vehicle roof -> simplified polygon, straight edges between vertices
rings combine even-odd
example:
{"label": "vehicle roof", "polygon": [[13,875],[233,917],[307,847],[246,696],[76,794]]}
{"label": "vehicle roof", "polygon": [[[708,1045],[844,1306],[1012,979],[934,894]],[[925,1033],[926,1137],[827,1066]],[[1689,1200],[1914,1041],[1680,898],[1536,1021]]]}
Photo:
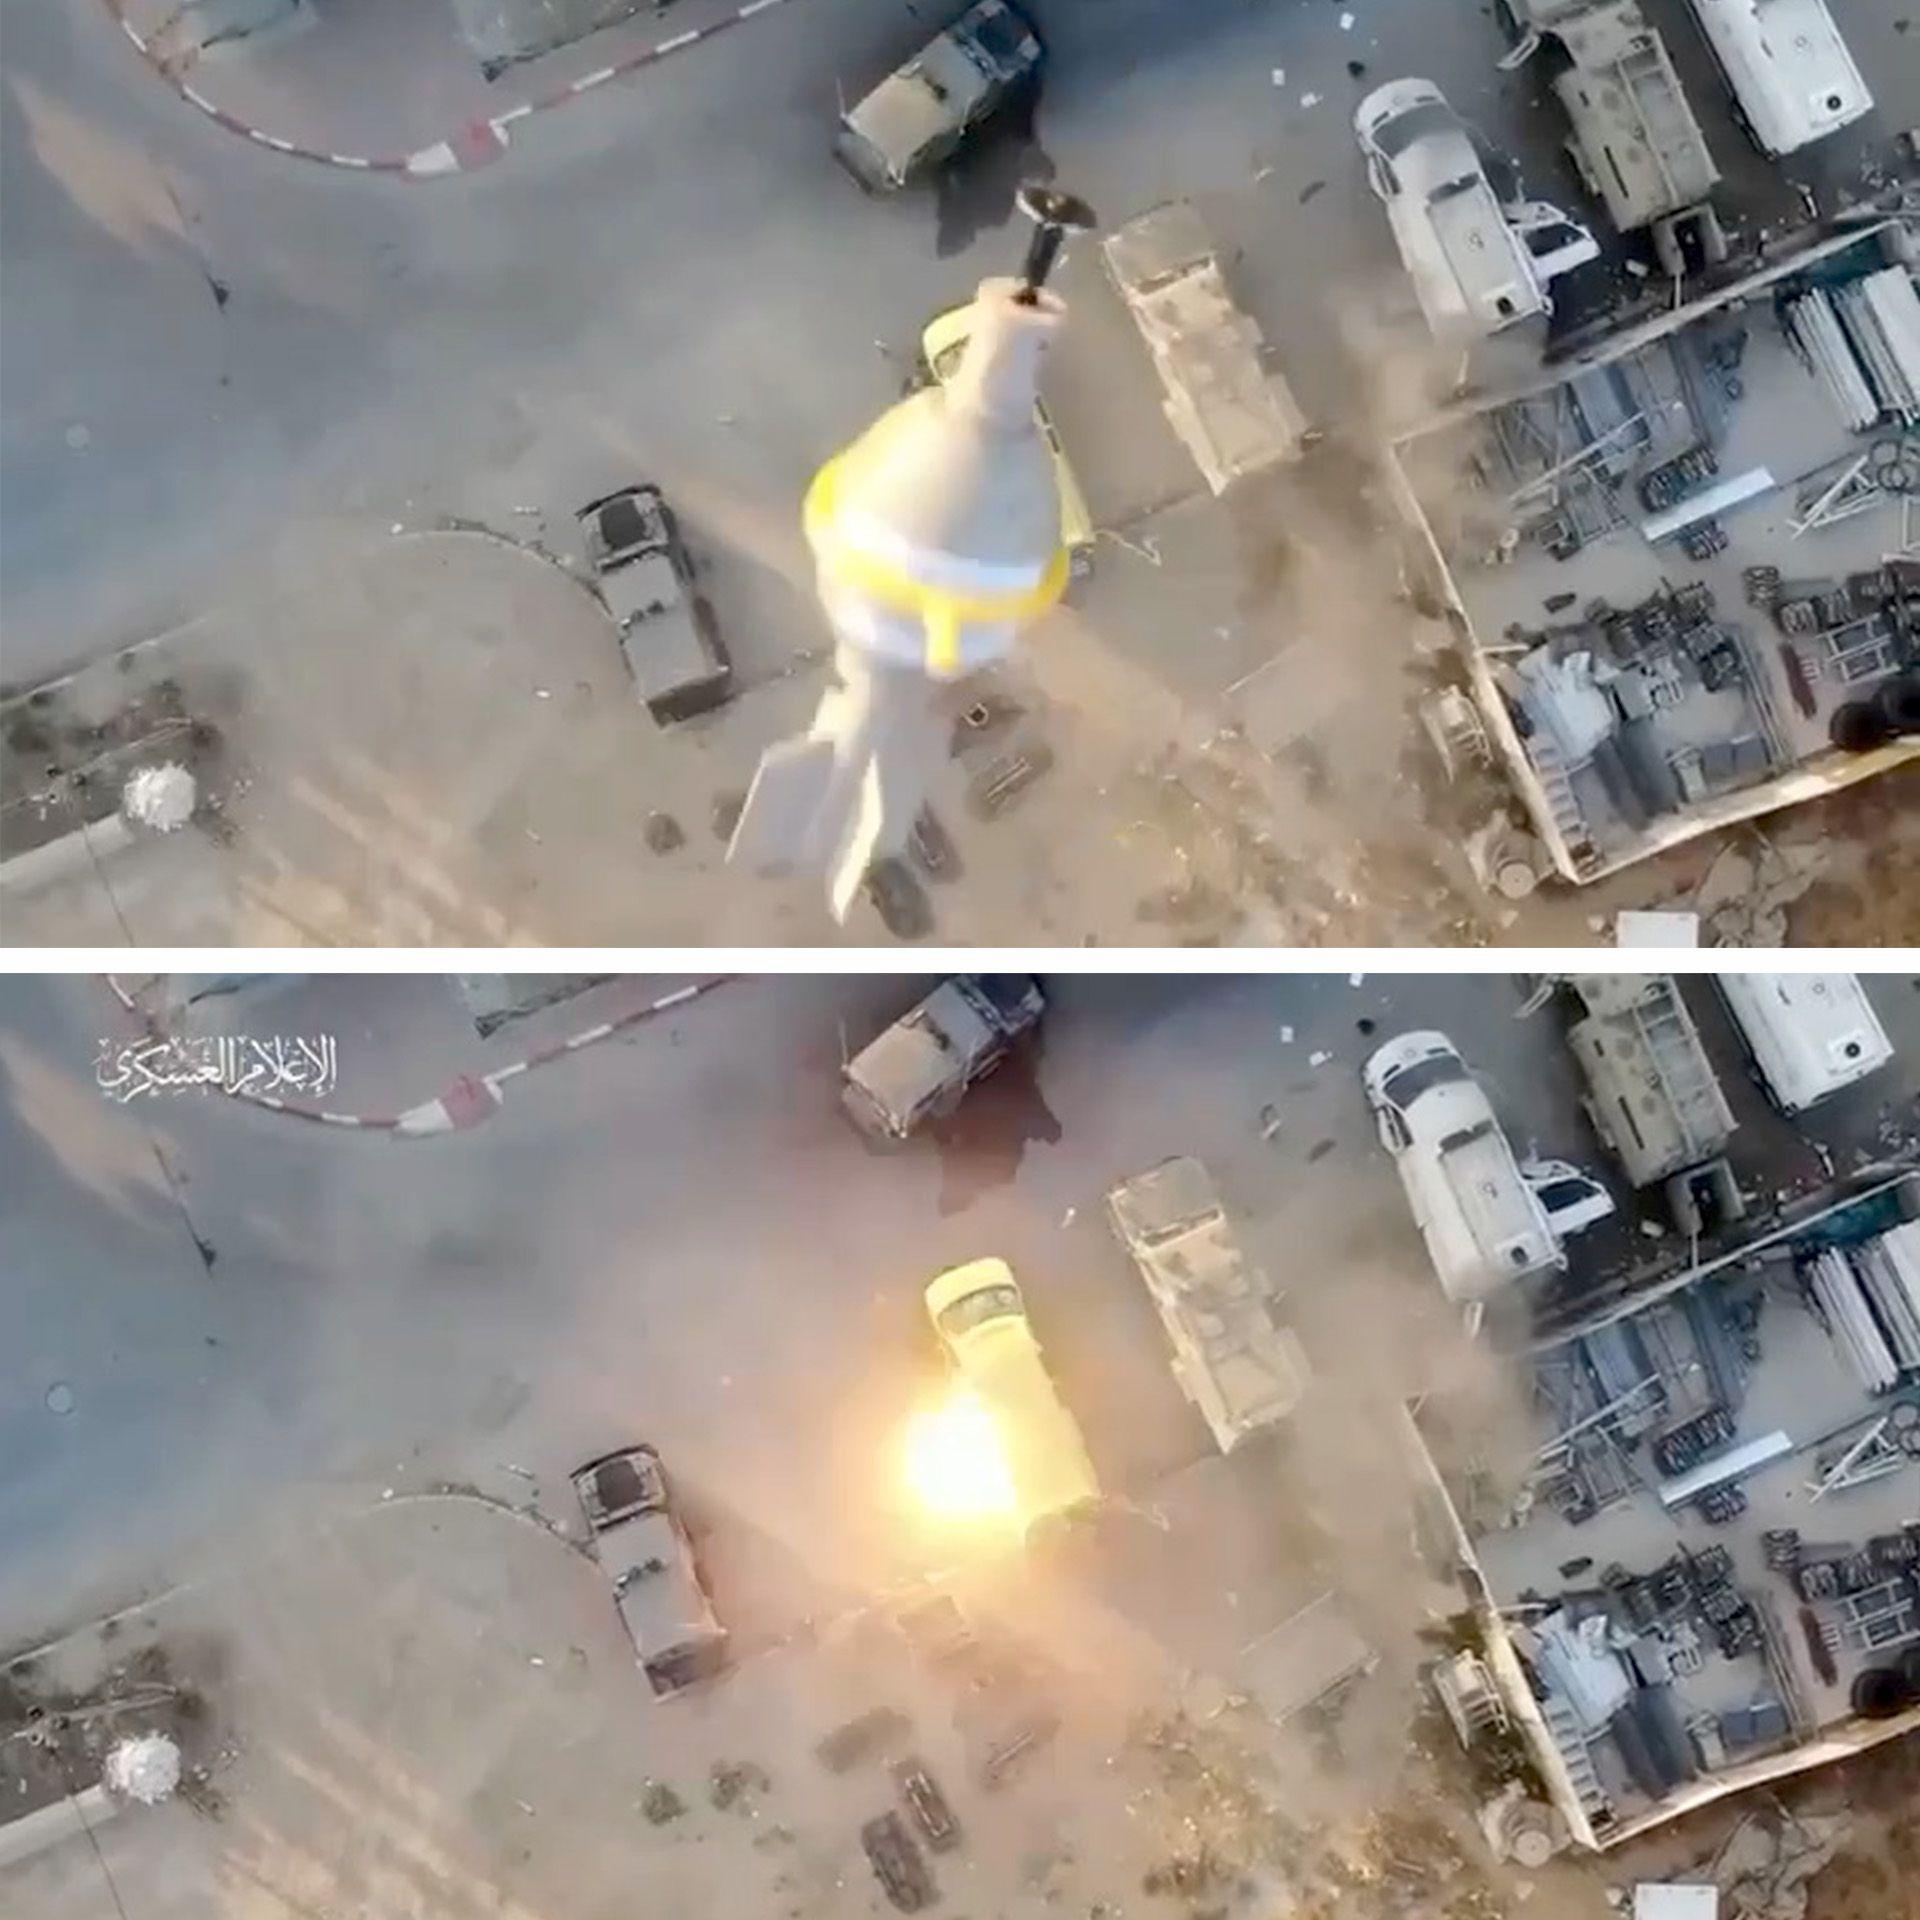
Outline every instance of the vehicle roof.
{"label": "vehicle roof", "polygon": [[1195,1158],[1180,1156],[1165,1160],[1154,1167],[1117,1185],[1108,1196],[1116,1217],[1129,1237],[1155,1238],[1174,1229],[1193,1226],[1222,1212],[1218,1193],[1209,1171]]}
{"label": "vehicle roof", "polygon": [[1233,1676],[1277,1724],[1305,1709],[1344,1681],[1371,1668],[1376,1657],[1333,1594],[1324,1594],[1247,1646],[1234,1659]]}
{"label": "vehicle roof", "polygon": [[1169,419],[1216,492],[1241,475],[1282,461],[1296,452],[1306,428],[1304,416],[1267,371],[1259,328],[1233,301],[1196,212],[1183,201],[1151,210],[1107,237],[1102,248],[1153,357],[1165,387]]}
{"label": "vehicle roof", "polygon": [[1163,279],[1181,274],[1215,257],[1211,239],[1195,208],[1187,201],[1164,202],[1125,222],[1102,240],[1103,253],[1124,293],[1144,291]]}
{"label": "vehicle roof", "polygon": [[717,1631],[717,1623],[697,1578],[685,1540],[664,1510],[655,1510],[616,1524],[596,1537],[600,1563],[616,1587],[616,1604],[641,1659],[650,1659]]}
{"label": "vehicle roof", "polygon": [[995,1257],[983,1257],[940,1273],[924,1290],[929,1313],[936,1319],[956,1302],[975,1292],[996,1286],[1011,1286],[1018,1290],[1011,1268],[1005,1260]]}
{"label": "vehicle roof", "polygon": [[667,1496],[664,1473],[655,1450],[643,1444],[614,1452],[580,1466],[571,1477],[591,1526],[597,1530],[636,1508],[664,1506]]}
{"label": "vehicle roof", "polygon": [[954,980],[943,981],[915,1007],[884,1030],[847,1064],[846,1075],[891,1113],[910,1113],[920,1101],[998,1041],[998,1028]]}
{"label": "vehicle roof", "polygon": [[652,611],[665,612],[686,604],[679,577],[667,552],[653,550],[610,568],[597,577],[601,593],[614,620],[621,623]]}
{"label": "vehicle roof", "polygon": [[902,168],[931,142],[966,119],[993,82],[964,41],[943,30],[903,66],[885,78],[846,114],[846,124],[897,168]]}
{"label": "vehicle roof", "polygon": [[1108,1201],[1159,1310],[1188,1384],[1224,1451],[1250,1431],[1290,1413],[1307,1387],[1307,1369],[1298,1341],[1276,1318],[1277,1296],[1265,1274],[1247,1259],[1240,1237],[1222,1209],[1211,1176],[1197,1159],[1172,1159],[1113,1189]]}

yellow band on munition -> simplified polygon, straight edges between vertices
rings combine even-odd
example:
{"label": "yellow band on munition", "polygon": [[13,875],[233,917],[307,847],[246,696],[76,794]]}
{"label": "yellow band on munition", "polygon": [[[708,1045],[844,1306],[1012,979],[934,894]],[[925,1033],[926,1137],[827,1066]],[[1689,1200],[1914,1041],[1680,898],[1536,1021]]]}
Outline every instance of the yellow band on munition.
{"label": "yellow band on munition", "polygon": [[1000,593],[966,592],[922,582],[893,564],[844,545],[835,536],[835,492],[844,455],[824,463],[809,486],[803,506],[803,529],[823,565],[854,589],[900,614],[920,619],[926,632],[928,671],[950,677],[960,668],[959,634],[963,623],[997,624],[1027,621],[1045,611],[1061,597],[1069,578],[1069,557],[1064,545],[1056,545],[1040,580],[1033,586]]}

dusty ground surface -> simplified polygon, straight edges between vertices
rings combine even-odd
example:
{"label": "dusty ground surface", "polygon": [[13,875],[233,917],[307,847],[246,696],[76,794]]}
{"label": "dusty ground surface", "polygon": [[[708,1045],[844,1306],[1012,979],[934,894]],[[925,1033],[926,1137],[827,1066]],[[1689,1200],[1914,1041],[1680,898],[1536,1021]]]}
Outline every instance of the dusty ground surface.
{"label": "dusty ground surface", "polygon": [[[814,943],[884,937],[871,911],[836,929],[811,888],[726,874],[716,831],[764,746],[796,728],[818,697],[822,640],[796,506],[816,463],[897,394],[923,321],[1010,258],[1015,182],[1058,177],[1114,221],[1172,194],[1195,195],[1237,289],[1333,447],[1288,479],[1215,506],[1165,426],[1147,364],[1090,248],[1065,264],[1072,336],[1050,373],[1049,400],[1101,526],[1110,529],[1083,597],[1033,634],[1027,671],[1056,766],[1001,822],[956,821],[966,872],[933,895],[935,937],[966,942],[1572,942],[1606,938],[1619,906],[1685,903],[1711,856],[1684,854],[1603,888],[1506,904],[1478,892],[1459,849],[1491,796],[1439,791],[1412,710],[1437,669],[1348,445],[1363,449],[1432,379],[1384,222],[1364,183],[1346,118],[1364,89],[1395,71],[1425,71],[1548,192],[1576,205],[1557,110],[1531,70],[1501,75],[1493,18],[1461,4],[1458,32],[1434,35],[1430,0],[1271,9],[1230,0],[1039,6],[1053,64],[1037,119],[1008,127],[936,191],[876,204],[851,191],[826,152],[835,97],[907,50],[924,24],[895,0],[806,0],[566,112],[525,122],[498,168],[422,187],[286,163],[209,124],[131,54],[102,8],[21,8],[3,103],[11,232],[34,270],[9,277],[5,684],[17,689],[162,632],[148,681],[177,680],[229,755],[201,829],[72,867],[4,901],[9,941]],[[745,687],[722,717],[664,738],[626,701],[606,624],[573,585],[531,557],[429,531],[462,524],[567,553],[578,502],[646,473],[680,508]],[[1919,116],[1896,0],[1860,9],[1848,28],[1883,97],[1880,118],[1782,169],[1740,152],[1698,40],[1677,2],[1658,8],[1750,239],[1796,215],[1802,178],[1827,210],[1867,186],[1872,153]],[[117,707],[97,683],[9,732],[8,851],[98,807],[45,772],[48,733],[84,768]],[[1837,871],[1801,938],[1898,936],[1866,814],[1814,812],[1767,827]],[[1556,293],[1570,322],[1637,291],[1619,245]],[[332,70],[320,26],[287,46],[286,85]],[[671,854],[646,850],[646,820],[667,813],[686,838]],[[378,34],[376,9],[339,9],[340,31]],[[67,325],[77,300],[98,320],[84,342]]]}

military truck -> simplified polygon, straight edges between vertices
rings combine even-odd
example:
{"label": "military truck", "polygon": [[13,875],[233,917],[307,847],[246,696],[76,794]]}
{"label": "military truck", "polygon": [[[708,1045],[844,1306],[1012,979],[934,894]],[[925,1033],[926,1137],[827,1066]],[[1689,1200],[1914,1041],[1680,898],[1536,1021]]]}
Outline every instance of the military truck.
{"label": "military truck", "polygon": [[973,129],[1006,104],[1016,91],[1036,74],[1043,56],[1041,44],[1027,21],[1004,0],[979,0],[843,115],[834,147],[835,156],[862,187],[872,193],[890,193],[925,175],[952,156]]}
{"label": "military truck", "polygon": [[924,1122],[952,1111],[970,1086],[998,1065],[1017,1041],[1037,1024],[1045,1004],[1039,988],[1030,975],[964,975],[950,977],[843,1066],[842,1105],[861,1131],[882,1144],[904,1141]]}
{"label": "military truck", "polygon": [[1204,225],[1190,203],[1174,200],[1130,219],[1101,242],[1110,276],[1136,322],[1163,386],[1165,415],[1216,496],[1241,477],[1295,459],[1310,434],[1306,419],[1285,381],[1266,366],[1266,346],[1258,327],[1233,301]]}
{"label": "military truck", "polygon": [[1298,1338],[1281,1318],[1279,1291],[1247,1257],[1206,1168],[1198,1160],[1178,1156],[1114,1187],[1106,1197],[1110,1220],[1141,1273],[1172,1346],[1174,1372],[1186,1396],[1206,1421],[1220,1452],[1230,1453],[1250,1436],[1286,1419],[1306,1390],[1310,1371]]}
{"label": "military truck", "polygon": [[1481,146],[1432,81],[1411,76],[1379,86],[1359,103],[1352,123],[1366,162],[1369,184],[1386,210],[1391,231],[1430,329],[1437,338],[1464,342],[1551,312],[1549,282],[1597,257],[1598,247],[1589,231],[1552,204],[1496,194]]}
{"label": "military truck", "polygon": [[1691,239],[1706,262],[1725,257],[1725,240],[1709,202],[1720,174],[1661,35],[1646,19],[1638,0],[1501,0],[1517,45],[1499,64],[1512,69],[1549,45],[1550,84],[1571,124],[1569,151],[1589,191],[1602,201],[1615,227],[1625,234],[1646,229],[1667,272],[1678,275],[1685,263],[1684,245]]}
{"label": "military truck", "polygon": [[577,1469],[571,1478],[588,1525],[596,1558],[613,1584],[617,1607],[643,1671],[656,1694],[667,1697],[722,1669],[729,1637],[715,1616],[699,1572],[692,1545],[673,1502],[657,1450],[643,1442],[602,1456]]}
{"label": "military truck", "polygon": [[625,488],[581,508],[578,517],[599,593],[618,630],[620,649],[638,693],[655,721],[663,725],[689,718],[724,702],[731,690],[731,666],[710,605],[693,587],[692,567],[674,517],[656,486],[641,484]]}
{"label": "military truck", "polygon": [[1584,1104],[1595,1127],[1638,1189],[1713,1160],[1725,1148],[1737,1124],[1675,978],[1657,975],[1581,975],[1567,979],[1580,1011],[1568,1030],[1568,1040],[1589,1091]]}

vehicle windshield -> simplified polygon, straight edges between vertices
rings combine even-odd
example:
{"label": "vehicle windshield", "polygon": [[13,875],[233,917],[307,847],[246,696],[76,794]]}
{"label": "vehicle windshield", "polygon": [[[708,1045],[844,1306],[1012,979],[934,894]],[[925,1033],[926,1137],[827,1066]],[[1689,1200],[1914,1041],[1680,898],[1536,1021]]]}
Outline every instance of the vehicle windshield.
{"label": "vehicle windshield", "polygon": [[1388,1074],[1382,1082],[1382,1092],[1386,1099],[1403,1110],[1425,1092],[1437,1086],[1453,1083],[1468,1077],[1464,1066],[1458,1056],[1449,1052],[1422,1060]]}
{"label": "vehicle windshield", "polygon": [[1592,1196],[1592,1189],[1589,1183],[1577,1178],[1560,1178],[1536,1187],[1536,1192],[1543,1206],[1550,1213],[1564,1212],[1586,1203]]}
{"label": "vehicle windshield", "polygon": [[1022,1309],[1018,1289],[1008,1283],[982,1288],[965,1296],[943,1311],[939,1317],[940,1330],[949,1338],[956,1338],[993,1319],[1020,1315]]}
{"label": "vehicle windshield", "polygon": [[1022,29],[1008,13],[992,10],[964,21],[964,32],[976,40],[992,62],[1003,69],[1012,66],[1019,60],[1024,36]]}
{"label": "vehicle windshield", "polygon": [[1418,141],[1431,135],[1463,131],[1463,124],[1450,107],[1443,102],[1436,101],[1423,103],[1397,116],[1378,128],[1372,135],[1373,142],[1383,156],[1391,158],[1401,153]]}

